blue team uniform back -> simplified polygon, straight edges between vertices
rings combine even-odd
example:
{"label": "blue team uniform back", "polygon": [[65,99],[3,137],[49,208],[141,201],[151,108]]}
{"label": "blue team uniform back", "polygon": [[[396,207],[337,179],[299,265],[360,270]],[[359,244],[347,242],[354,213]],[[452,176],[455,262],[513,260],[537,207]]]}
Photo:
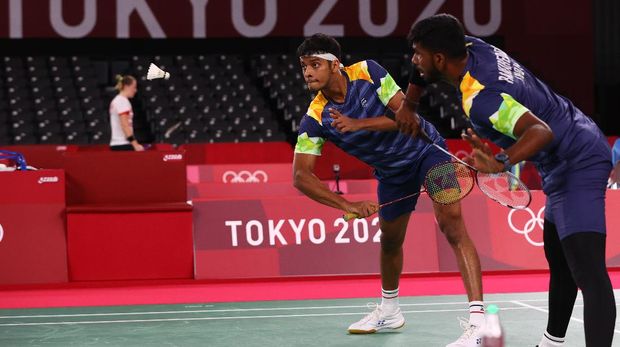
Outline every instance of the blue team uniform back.
{"label": "blue team uniform back", "polygon": [[464,111],[469,118],[476,132],[503,148],[508,148],[516,142],[514,128],[520,117],[529,112],[548,124],[554,135],[552,142],[530,159],[537,165],[543,179],[543,189],[548,197],[545,217],[555,223],[562,237],[577,231],[594,231],[605,232],[604,202],[605,184],[611,165],[611,155],[609,146],[603,134],[593,121],[585,115],[567,99],[557,94],[525,68],[501,50],[476,38],[466,36],[468,59],[459,88]]}

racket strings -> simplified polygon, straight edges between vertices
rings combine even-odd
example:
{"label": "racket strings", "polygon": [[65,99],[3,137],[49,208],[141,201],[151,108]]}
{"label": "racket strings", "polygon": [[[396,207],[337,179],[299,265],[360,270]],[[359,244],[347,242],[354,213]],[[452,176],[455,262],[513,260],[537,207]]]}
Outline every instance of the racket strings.
{"label": "racket strings", "polygon": [[458,202],[470,193],[475,183],[474,175],[470,169],[463,164],[458,162],[445,162],[436,165],[429,170],[424,181],[424,188],[431,199],[437,203],[446,205]]}
{"label": "racket strings", "polygon": [[513,208],[522,209],[528,206],[531,200],[531,194],[526,185],[515,176],[508,172],[494,173],[494,174],[478,172],[476,179],[477,179],[479,188],[487,195],[501,204]]}

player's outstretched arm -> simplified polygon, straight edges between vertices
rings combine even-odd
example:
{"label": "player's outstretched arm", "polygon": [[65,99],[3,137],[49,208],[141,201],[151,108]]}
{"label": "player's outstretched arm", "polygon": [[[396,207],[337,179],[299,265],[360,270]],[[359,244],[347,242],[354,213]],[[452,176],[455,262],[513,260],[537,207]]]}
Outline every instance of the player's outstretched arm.
{"label": "player's outstretched arm", "polygon": [[[526,160],[545,148],[553,140],[554,136],[549,126],[543,121],[530,112],[525,112],[517,121],[514,127],[513,133],[517,141],[511,146],[504,151],[508,156],[510,164],[514,164]],[[463,138],[470,143],[474,149],[474,158],[478,169],[484,172],[498,172],[503,169],[503,165],[497,165],[497,162],[493,159],[491,151],[472,130],[468,129],[467,133],[463,134]]]}
{"label": "player's outstretched arm", "polygon": [[366,217],[375,213],[378,211],[378,203],[370,201],[351,202],[339,195],[333,192],[316,177],[313,172],[316,160],[316,156],[311,154],[295,153],[293,166],[294,186],[307,196],[316,201],[325,205],[333,207],[349,213],[356,213],[362,217]]}

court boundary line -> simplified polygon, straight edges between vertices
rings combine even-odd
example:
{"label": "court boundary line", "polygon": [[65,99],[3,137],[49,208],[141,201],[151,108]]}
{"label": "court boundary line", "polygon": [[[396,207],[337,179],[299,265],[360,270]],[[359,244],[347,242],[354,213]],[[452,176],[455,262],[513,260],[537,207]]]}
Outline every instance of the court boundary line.
{"label": "court boundary line", "polygon": [[[310,306],[280,307],[250,308],[211,309],[199,310],[181,310],[159,311],[127,312],[88,313],[64,314],[15,315],[0,316],[0,319],[42,318],[67,317],[83,317],[126,316],[168,314],[183,314],[206,313],[239,312],[274,311],[303,310],[338,309],[367,308],[367,305],[336,305],[334,306]],[[467,305],[467,302],[432,302],[430,303],[400,303],[399,307],[433,306],[446,305]],[[491,300],[483,302],[486,304],[502,303],[511,302],[508,300]],[[526,299],[522,302],[546,302],[548,299]]]}
{"label": "court boundary line", "polygon": [[[548,314],[549,313],[548,309],[543,308],[534,306],[521,302],[517,300],[512,300],[511,302],[517,305],[519,305],[534,310]],[[575,321],[579,323],[584,324],[584,321],[571,315],[570,320]],[[619,334],[620,334],[620,330],[616,329],[614,329],[614,333]],[[583,305],[574,305],[574,307],[583,307]],[[620,304],[616,304],[617,307]]]}
{"label": "court boundary line", "polygon": [[[146,323],[153,322],[200,321],[234,320],[281,318],[294,318],[317,317],[364,315],[370,313],[367,311],[365,312],[349,312],[327,313],[294,314],[284,315],[267,315],[245,316],[232,316],[210,317],[166,318],[142,319],[107,320],[93,321],[73,321],[51,322],[29,322],[1,323],[0,327],[25,326],[38,326],[61,325],[81,325],[104,324]],[[416,310],[402,311],[403,314],[422,313],[469,312],[468,308],[462,309],[425,310]],[[517,307],[506,307],[502,308],[503,311],[516,310],[529,310],[537,307],[529,305],[526,306],[515,303]],[[501,301],[505,303],[512,303],[512,301]]]}

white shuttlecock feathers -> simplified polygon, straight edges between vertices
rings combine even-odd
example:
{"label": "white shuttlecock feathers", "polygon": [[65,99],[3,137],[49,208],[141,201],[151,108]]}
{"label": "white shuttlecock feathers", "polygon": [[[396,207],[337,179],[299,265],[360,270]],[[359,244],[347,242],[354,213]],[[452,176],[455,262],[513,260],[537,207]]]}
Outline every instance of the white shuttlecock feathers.
{"label": "white shuttlecock feathers", "polygon": [[155,64],[151,63],[148,70],[147,75],[147,80],[159,79],[163,78],[167,80],[168,79],[170,78],[170,74],[161,69],[157,66]]}

